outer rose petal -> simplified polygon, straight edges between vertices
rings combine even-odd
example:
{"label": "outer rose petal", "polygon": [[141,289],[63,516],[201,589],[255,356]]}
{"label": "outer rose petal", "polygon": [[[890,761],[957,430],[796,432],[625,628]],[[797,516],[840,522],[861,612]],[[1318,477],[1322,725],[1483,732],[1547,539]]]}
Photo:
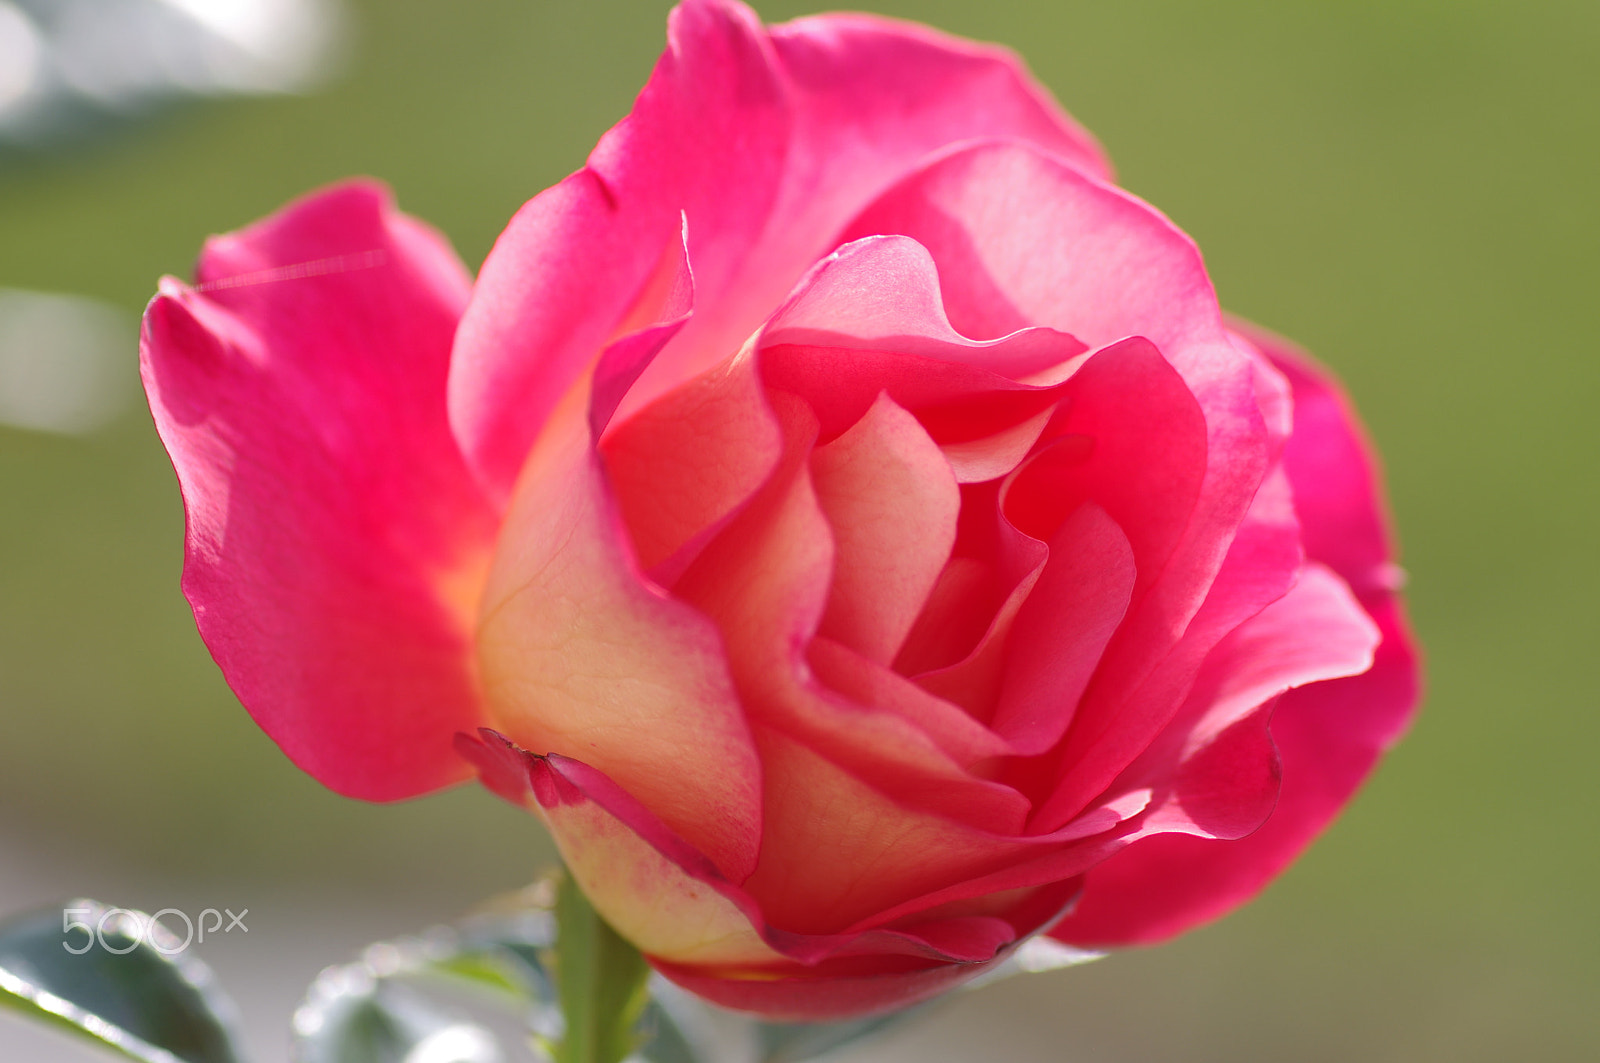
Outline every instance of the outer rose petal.
{"label": "outer rose petal", "polygon": [[[1204,664],[1216,646],[1243,624],[1288,593],[1301,571],[1302,557],[1285,478],[1279,474],[1270,477],[1257,493],[1246,518],[1237,531],[1204,602],[1178,640],[1165,650],[1156,666],[1121,691],[1122,728],[1103,714],[1119,705],[1118,699],[1095,700],[1106,688],[1092,687],[1068,736],[1058,788],[1035,814],[1034,829],[1048,830],[1081,807],[1171,727]],[[1096,724],[1100,731],[1088,731],[1079,722]],[[1104,736],[1102,743],[1091,740],[1096,734]]]}
{"label": "outer rose petal", "polygon": [[1284,450],[1283,461],[1291,480],[1307,556],[1326,564],[1340,574],[1359,594],[1395,591],[1400,577],[1394,565],[1395,549],[1371,447],[1346,397],[1327,371],[1292,343],[1252,325],[1235,321],[1236,337],[1254,345],[1289,381],[1293,398],[1293,433]]}
{"label": "outer rose petal", "polygon": [[1294,589],[1236,628],[1209,654],[1172,726],[1124,774],[1117,787],[1173,785],[1186,792],[1182,801],[1156,818],[1163,829],[1208,837],[1237,838],[1252,832],[1266,820],[1281,792],[1277,758],[1266,731],[1272,700],[1292,687],[1364,673],[1371,667],[1379,633],[1338,575],[1314,563],[1307,565]]}
{"label": "outer rose petal", "polygon": [[[755,15],[732,3],[692,2],[675,10],[668,24],[668,48],[631,114],[603,137],[584,169],[531,200],[513,219],[484,263],[457,341],[451,384],[451,418],[473,463],[498,492],[507,492],[544,421],[607,339],[620,330],[687,214],[690,257],[696,268],[697,317],[706,314],[764,224],[782,168],[790,121],[783,88]],[[706,369],[737,350],[738,341],[712,353]]]}
{"label": "outer rose petal", "polygon": [[714,625],[690,606],[667,596],[641,578],[592,443],[588,417],[589,389],[581,382],[557,409],[523,471],[507,513],[484,595],[477,642],[485,695],[498,728],[526,749],[581,759],[613,778],[737,882],[754,866],[760,830],[760,769]]}
{"label": "outer rose petal", "polygon": [[666,957],[685,963],[724,965],[769,964],[784,958],[763,942],[755,927],[761,918],[738,892],[707,858],[683,843],[606,779],[579,762],[553,756],[533,761],[530,781],[542,817],[558,845],[565,865],[581,885],[589,899],[615,928],[648,955]]}
{"label": "outer rose petal", "polygon": [[394,210],[385,189],[357,182],[313,195],[247,230],[210,241],[198,265],[198,290],[168,278],[147,312],[142,340],[142,373],[157,427],[180,478],[188,523],[183,584],[204,638],[234,691],[259,723],[303,769],[342,794],[381,801],[413,796],[464,778],[468,768],[451,750],[451,735],[483,720],[472,665],[470,629],[495,524],[448,431],[444,390],[451,338],[471,280],[441,237]]}
{"label": "outer rose petal", "polygon": [[528,203],[513,221],[486,262],[459,338],[451,386],[451,417],[474,465],[500,497],[508,493],[524,454],[554,405],[638,300],[685,212],[696,273],[697,318],[645,374],[624,413],[730,356],[834,240],[847,220],[930,151],[976,136],[1009,136],[1032,143],[1099,174],[1107,171],[1097,145],[1055,106],[1008,52],[946,37],[922,28],[861,16],[824,16],[765,31],[749,9],[728,0],[686,0],[669,19],[668,48],[630,115],[603,138],[583,171]]}
{"label": "outer rose petal", "polygon": [[658,970],[674,983],[710,1001],[735,1010],[751,1012],[776,1021],[817,1022],[861,1017],[900,1010],[930,999],[963,984],[1003,961],[1013,949],[1007,947],[987,963],[914,965],[907,969],[865,973],[816,972],[812,977],[728,977],[725,973],[666,963],[655,964]]}
{"label": "outer rose petal", "polygon": [[[1078,888],[1075,880],[946,906],[939,910],[832,935],[796,933],[771,925],[755,898],[721,874],[716,865],[609,778],[584,763],[555,755],[540,757],[521,750],[493,731],[483,730],[479,739],[458,735],[460,751],[483,768],[485,778],[507,800],[536,807],[556,839],[569,868],[599,911],[669,977],[734,1007],[752,1007],[769,1016],[826,1019],[902,1007],[980,973],[1038,927],[1051,922]],[[759,1004],[742,1002],[739,986],[765,985]],[[867,993],[840,996],[837,985],[869,985]]]}
{"label": "outer rose petal", "polygon": [[1293,388],[1295,429],[1283,453],[1310,559],[1326,564],[1349,584],[1382,638],[1370,669],[1363,674],[1309,684],[1282,695],[1272,715],[1271,732],[1280,756],[1282,784],[1276,810],[1261,828],[1244,839],[1221,842],[1174,836],[1143,840],[1092,872],[1082,904],[1052,932],[1063,941],[1084,946],[1154,943],[1218,917],[1254,896],[1301,852],[1336,815],[1413,716],[1419,692],[1417,654],[1394,585],[1391,543],[1372,460],[1358,423],[1335,384],[1307,356],[1278,338],[1251,328],[1249,336],[1288,378]]}
{"label": "outer rose petal", "polygon": [[1145,336],[1173,358],[1192,342],[1221,342],[1221,319],[1213,289],[1193,242],[1155,209],[1135,197],[1026,144],[989,142],[960,146],[905,177],[849,224],[846,239],[901,233],[925,245],[939,265],[946,310],[955,329],[981,340],[1039,324],[1066,331],[1095,348],[1132,335]]}

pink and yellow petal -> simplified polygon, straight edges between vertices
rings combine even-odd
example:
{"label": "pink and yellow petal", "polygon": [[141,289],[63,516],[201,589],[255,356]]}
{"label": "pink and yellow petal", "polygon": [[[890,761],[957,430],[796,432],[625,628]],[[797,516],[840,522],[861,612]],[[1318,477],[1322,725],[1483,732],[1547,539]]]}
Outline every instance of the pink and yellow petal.
{"label": "pink and yellow petal", "polygon": [[949,462],[915,419],[883,394],[862,419],[843,434],[812,452],[809,465],[818,503],[831,528],[835,546],[832,581],[819,633],[849,646],[884,666],[894,660],[946,563],[955,539],[960,496]]}
{"label": "pink and yellow petal", "polygon": [[590,763],[644,803],[734,880],[750,872],[759,842],[761,772],[715,627],[692,607],[666,596],[642,580],[590,441],[586,386],[574,389],[547,425],[524,470],[506,516],[479,623],[478,652],[486,699],[497,727],[519,745],[539,753],[561,753]]}

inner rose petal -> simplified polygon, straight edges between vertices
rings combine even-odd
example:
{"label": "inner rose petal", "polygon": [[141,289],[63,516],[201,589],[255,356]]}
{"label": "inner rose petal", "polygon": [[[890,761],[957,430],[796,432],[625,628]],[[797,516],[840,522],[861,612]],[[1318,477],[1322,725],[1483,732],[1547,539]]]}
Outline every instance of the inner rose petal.
{"label": "inner rose petal", "polygon": [[834,577],[820,631],[883,665],[894,659],[946,563],[955,539],[961,495],[948,462],[914,417],[883,394],[856,425],[811,455],[811,470],[818,501],[831,526],[835,542]]}
{"label": "inner rose petal", "polygon": [[1004,647],[1012,619],[1027,597],[1049,554],[1043,542],[1019,530],[1002,514],[1002,482],[963,485],[959,529],[953,557],[894,665],[897,671],[912,678],[929,691],[960,704],[980,720],[989,720],[998,694],[998,680],[1004,661]]}
{"label": "inner rose petal", "polygon": [[641,567],[651,571],[704,531],[726,518],[766,480],[779,460],[782,444],[779,429],[763,394],[753,358],[742,355],[663,396],[611,430],[601,439],[600,450]]}

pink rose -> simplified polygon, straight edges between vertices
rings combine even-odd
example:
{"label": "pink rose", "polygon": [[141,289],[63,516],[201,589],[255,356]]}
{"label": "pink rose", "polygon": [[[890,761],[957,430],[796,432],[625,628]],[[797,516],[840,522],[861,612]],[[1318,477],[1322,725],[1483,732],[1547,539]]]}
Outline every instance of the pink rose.
{"label": "pink rose", "polygon": [[973,977],[1037,931],[1089,948],[1159,940],[1227,911],[1260,890],[1336,813],[1411,716],[1417,677],[1372,463],[1352,413],[1328,376],[1285,342],[1223,318],[1195,246],[1157,211],[1113,185],[1100,149],[1004,51],[874,17],[825,15],[767,29],[733,0],[688,0],[671,15],[668,48],[632,113],[602,139],[586,167],[520,210],[473,281],[441,238],[363,182],[321,192],[204,249],[194,288],[168,278],[146,316],[143,371],[157,425],[177,468],[189,521],[183,584],[206,642],[247,709],[298,764],[341,794],[393,801],[479,775],[495,791],[538,810],[593,904],[675,982],[728,1006],[793,1018],[835,1017],[903,1006]]}

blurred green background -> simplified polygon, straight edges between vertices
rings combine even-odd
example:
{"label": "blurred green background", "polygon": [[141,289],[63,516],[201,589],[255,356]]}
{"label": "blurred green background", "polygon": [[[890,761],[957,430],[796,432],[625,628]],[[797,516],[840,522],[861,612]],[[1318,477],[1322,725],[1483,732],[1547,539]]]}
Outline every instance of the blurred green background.
{"label": "blurred green background", "polygon": [[[1596,282],[1600,280],[1600,7],[1591,0],[1323,0],[1295,3],[904,0],[877,9],[1012,46],[1110,150],[1123,181],[1196,235],[1227,307],[1300,340],[1343,374],[1385,456],[1417,627],[1430,659],[1425,714],[1342,821],[1256,905],[1172,945],[973,993],[865,1058],[1039,1060],[1575,1060],[1600,1058],[1597,633]],[[0,428],[0,862],[0,910],[52,899],[38,891],[102,893],[156,907],[212,889],[250,896],[270,939],[277,897],[335,921],[377,898],[434,919],[526,879],[550,851],[532,822],[473,788],[396,807],[347,803],[302,777],[252,725],[211,665],[177,589],[183,523],[174,479],[146,416],[136,404],[105,430],[69,438]],[[132,320],[163,272],[185,274],[205,234],[241,226],[311,187],[357,172],[386,178],[406,209],[439,225],[474,266],[519,203],[579,165],[596,137],[627,110],[662,44],[665,3],[369,0],[353,6],[355,31],[344,74],[318,95],[190,105],[72,150],[0,157],[0,286],[91,294],[129,310],[127,388],[136,351]],[[807,12],[808,5],[758,3],[772,21]],[[310,950],[306,970],[343,957]]]}

